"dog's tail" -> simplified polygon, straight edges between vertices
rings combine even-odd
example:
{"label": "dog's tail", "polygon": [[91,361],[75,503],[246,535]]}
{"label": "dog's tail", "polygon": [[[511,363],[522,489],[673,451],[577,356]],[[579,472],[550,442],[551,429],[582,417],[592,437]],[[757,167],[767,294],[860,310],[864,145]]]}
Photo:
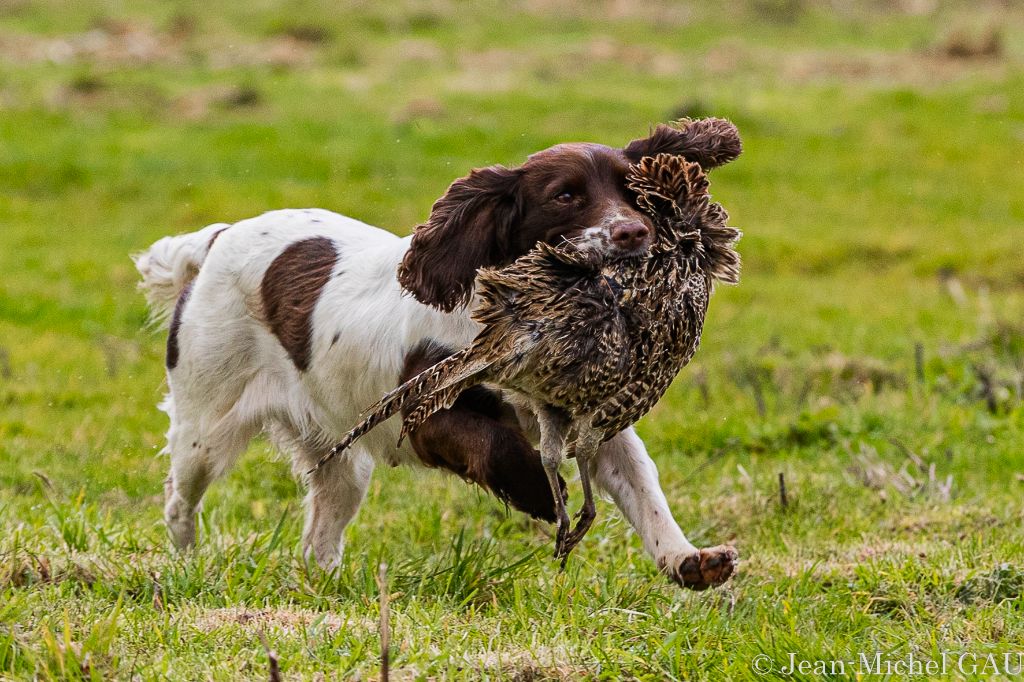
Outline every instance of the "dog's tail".
{"label": "dog's tail", "polygon": [[143,291],[150,309],[152,322],[159,326],[166,326],[179,296],[188,283],[196,276],[212,245],[220,233],[230,225],[223,223],[210,225],[196,232],[160,239],[144,251],[131,256],[142,278],[139,288]]}

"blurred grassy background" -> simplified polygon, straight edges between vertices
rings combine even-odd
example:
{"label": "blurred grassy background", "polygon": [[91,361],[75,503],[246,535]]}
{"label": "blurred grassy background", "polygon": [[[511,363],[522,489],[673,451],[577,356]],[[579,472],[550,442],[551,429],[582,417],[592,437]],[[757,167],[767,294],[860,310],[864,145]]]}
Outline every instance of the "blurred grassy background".
{"label": "blurred grassy background", "polygon": [[[55,677],[231,678],[265,672],[257,630],[266,627],[286,671],[297,676],[375,674],[376,562],[392,564],[397,674],[412,677],[620,678],[744,678],[756,653],[821,656],[882,649],[927,656],[943,649],[1001,650],[1024,635],[1022,546],[1024,331],[1024,9],[1014,2],[751,0],[736,3],[580,2],[157,2],[0,0],[0,675]],[[382,469],[350,536],[346,564],[336,576],[307,572],[298,555],[299,491],[283,464],[258,445],[208,497],[203,549],[187,561],[170,553],[160,521],[163,416],[153,408],[162,391],[162,337],[143,330],[146,315],[128,256],[161,236],[283,207],[321,206],[406,234],[452,180],[478,165],[519,163],[532,151],[569,139],[624,144],[658,122],[682,116],[729,116],[745,136],[745,156],[713,175],[713,191],[743,230],[743,283],[716,292],[700,354],[641,428],[684,529],[699,543],[736,542],[746,562],[731,587],[714,595],[683,595],[660,578],[609,504],[563,575],[545,556],[551,541],[542,527],[506,515],[495,501],[438,474]],[[786,474],[792,504],[780,510],[775,480]]]}

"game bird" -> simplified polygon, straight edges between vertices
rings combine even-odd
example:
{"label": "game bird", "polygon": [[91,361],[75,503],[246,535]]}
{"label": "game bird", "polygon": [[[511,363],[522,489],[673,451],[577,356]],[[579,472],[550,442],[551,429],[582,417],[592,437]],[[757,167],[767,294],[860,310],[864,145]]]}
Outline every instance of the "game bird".
{"label": "game bird", "polygon": [[[653,245],[644,255],[608,260],[576,248],[571,241],[554,246],[542,244],[504,268],[480,270],[473,318],[483,326],[471,345],[414,376],[368,409],[365,418],[317,464],[318,468],[384,420],[403,410],[403,438],[433,413],[451,405],[462,390],[484,382],[509,390],[538,417],[542,462],[554,495],[558,525],[555,556],[564,559],[588,532],[596,514],[587,464],[602,442],[637,421],[653,407],[697,350],[714,282],[738,283],[741,261],[734,247],[742,233],[727,225],[727,212],[710,198],[708,180],[702,167],[679,156],[660,154],[631,165],[626,181],[641,210],[650,216],[656,227]],[[577,459],[584,499],[576,526],[572,530],[558,478],[559,464],[569,457]]]}

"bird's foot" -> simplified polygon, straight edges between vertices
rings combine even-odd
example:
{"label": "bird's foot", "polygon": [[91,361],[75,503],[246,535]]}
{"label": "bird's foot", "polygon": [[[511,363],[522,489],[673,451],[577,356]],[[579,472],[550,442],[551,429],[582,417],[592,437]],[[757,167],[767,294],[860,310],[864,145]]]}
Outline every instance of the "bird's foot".
{"label": "bird's foot", "polygon": [[584,506],[578,514],[578,520],[575,526],[565,534],[560,533],[556,543],[555,558],[562,558],[562,568],[564,569],[567,558],[569,554],[582,540],[591,527],[596,516],[595,508]]}
{"label": "bird's foot", "polygon": [[681,557],[677,556],[659,561],[660,567],[668,576],[674,582],[685,588],[700,591],[723,584],[732,576],[738,563],[738,553],[735,548],[729,545],[720,545],[715,547],[705,548]]}

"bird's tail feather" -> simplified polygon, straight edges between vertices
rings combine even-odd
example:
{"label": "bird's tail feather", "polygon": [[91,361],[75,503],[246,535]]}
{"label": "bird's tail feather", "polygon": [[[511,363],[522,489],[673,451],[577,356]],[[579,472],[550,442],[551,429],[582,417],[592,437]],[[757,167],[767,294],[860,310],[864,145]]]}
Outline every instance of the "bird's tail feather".
{"label": "bird's tail feather", "polygon": [[491,363],[488,363],[464,376],[452,380],[421,396],[404,418],[399,443],[411,432],[420,426],[428,418],[437,411],[451,407],[461,392],[478,383],[477,375]]}
{"label": "bird's tail feather", "polygon": [[426,369],[386,394],[365,411],[363,419],[340,440],[308,473],[312,475],[335,456],[349,448],[360,438],[371,430],[409,405],[415,406],[403,425],[401,438],[417,427],[433,413],[450,405],[464,388],[475,383],[474,377],[491,365],[490,361],[473,358],[473,346],[452,355]]}

